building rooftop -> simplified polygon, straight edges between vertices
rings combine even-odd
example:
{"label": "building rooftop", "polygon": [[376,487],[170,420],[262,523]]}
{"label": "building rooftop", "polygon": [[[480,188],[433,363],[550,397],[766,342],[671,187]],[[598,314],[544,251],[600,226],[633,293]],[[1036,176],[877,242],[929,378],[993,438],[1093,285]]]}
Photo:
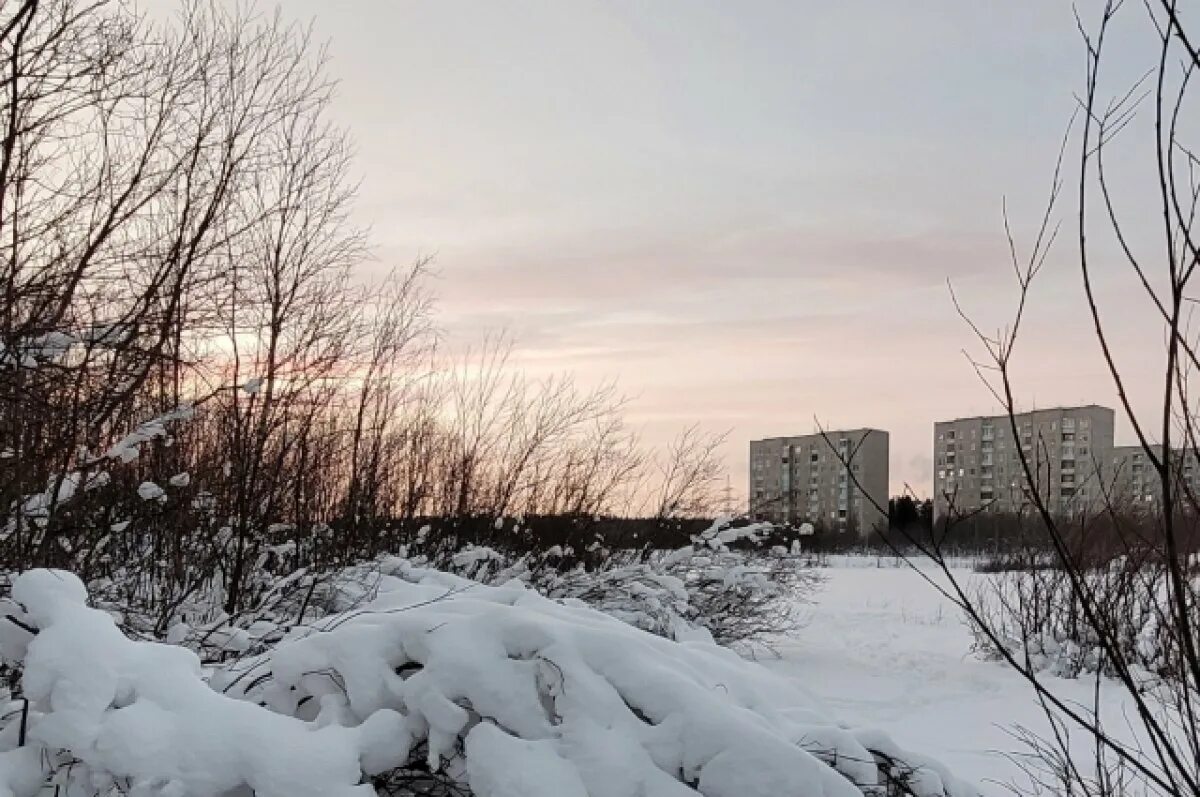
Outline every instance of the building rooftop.
{"label": "building rooftop", "polygon": [[[1096,409],[1114,412],[1111,408],[1096,404],[1036,408],[1015,413],[1017,416],[1041,413],[1058,412],[1064,412],[1073,410]],[[1008,413],[1002,412],[997,414],[968,416],[938,421],[934,424],[944,424],[965,421],[982,420],[1008,417]]]}
{"label": "building rooftop", "polygon": [[[824,431],[824,434],[828,436],[850,434],[864,432],[888,435],[888,431],[871,427],[857,427],[859,428],[839,429],[829,429]],[[752,439],[750,443],[758,443],[792,439],[804,437],[820,437],[822,432],[817,431],[801,434]]]}

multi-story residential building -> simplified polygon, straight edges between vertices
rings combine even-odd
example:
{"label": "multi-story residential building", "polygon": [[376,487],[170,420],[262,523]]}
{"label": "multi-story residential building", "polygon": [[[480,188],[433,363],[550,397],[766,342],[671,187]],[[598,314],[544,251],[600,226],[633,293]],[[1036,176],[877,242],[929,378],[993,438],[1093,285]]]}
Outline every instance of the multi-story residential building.
{"label": "multi-story residential building", "polygon": [[889,436],[886,431],[865,428],[791,437],[781,437],[750,441],[750,511],[753,518],[783,523],[809,522],[818,525],[854,531],[864,535],[887,521],[889,474]]}
{"label": "multi-story residential building", "polygon": [[1026,476],[1021,464],[1021,452],[1025,454],[1048,509],[1057,514],[1071,514],[1102,499],[1101,482],[1113,454],[1114,414],[1111,409],[1095,405],[1029,411],[1010,419],[1007,415],[964,418],[934,424],[934,518],[945,517],[952,507],[959,513],[981,510],[996,512],[1021,512],[1029,506]]}
{"label": "multi-story residential building", "polygon": [[[1150,455],[1141,445],[1114,447],[1107,478],[1110,487],[1107,497],[1115,507],[1125,509],[1157,509],[1162,496],[1162,483]],[[1171,460],[1174,476],[1172,483],[1177,491],[1188,490],[1195,496],[1200,486],[1200,465],[1195,449],[1174,449]],[[1148,447],[1155,458],[1161,463],[1163,449],[1161,445],[1153,444]]]}

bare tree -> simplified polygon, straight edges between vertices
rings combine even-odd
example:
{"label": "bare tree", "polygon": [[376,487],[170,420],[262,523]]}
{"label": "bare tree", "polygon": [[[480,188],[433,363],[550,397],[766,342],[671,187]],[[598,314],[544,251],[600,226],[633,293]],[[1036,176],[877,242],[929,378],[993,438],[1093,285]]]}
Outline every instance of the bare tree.
{"label": "bare tree", "polygon": [[[950,512],[929,540],[912,541],[942,572],[929,582],[961,607],[982,645],[1025,679],[1047,715],[1049,734],[1016,731],[1029,754],[1019,757],[1038,793],[1114,795],[1133,792],[1172,795],[1200,795],[1200,729],[1197,713],[1200,685],[1198,617],[1200,613],[1199,511],[1188,463],[1196,457],[1196,407],[1188,391],[1188,377],[1197,364],[1197,339],[1188,322],[1195,299],[1190,286],[1200,255],[1192,225],[1200,195],[1196,156],[1187,141],[1190,79],[1200,65],[1196,36],[1175,0],[1153,0],[1141,6],[1157,42],[1155,64],[1145,77],[1105,100],[1101,68],[1109,64],[1106,43],[1125,11],[1120,0],[1107,0],[1095,27],[1079,21],[1088,59],[1078,127],[1077,254],[1089,319],[1122,410],[1151,466],[1157,497],[1152,509],[1131,513],[1117,492],[1113,473],[1102,476],[1100,506],[1067,513],[1057,503],[1044,441],[1016,448],[1026,509],[1014,531],[1030,543],[1011,565],[1019,569],[984,592],[966,588],[949,565],[943,543],[955,525],[979,510],[959,511],[949,494]],[[1102,311],[1096,288],[1094,226],[1104,225],[1145,295],[1165,340],[1159,411],[1138,412],[1128,394],[1128,371],[1118,361],[1108,312]],[[1060,152],[1048,204],[1029,253],[1022,258],[1004,214],[1018,299],[1010,324],[992,335],[983,331],[953,298],[983,352],[970,360],[1007,415],[1013,440],[1020,440],[1012,369],[1033,287],[1059,230],[1052,220],[1064,186],[1063,165],[1071,138],[1067,137]],[[1157,190],[1161,240],[1156,248],[1139,252],[1118,206],[1118,192],[1106,167],[1106,154],[1134,125],[1137,111],[1149,104],[1154,127],[1147,152]],[[1095,700],[1090,706],[1064,701],[1040,677],[1047,637],[1083,646],[1096,679]],[[1104,724],[1099,711],[1101,691],[1116,689],[1128,703],[1131,738]],[[1156,629],[1152,670],[1140,649],[1147,626]],[[1082,762],[1071,745],[1082,735],[1095,760]]]}
{"label": "bare tree", "polygon": [[376,281],[360,278],[370,254],[364,233],[350,221],[354,196],[348,136],[329,120],[334,85],[310,30],[246,7],[191,0],[170,20],[154,23],[121,0],[0,0],[0,395],[0,567],[10,571],[45,565],[75,568],[88,580],[103,582],[113,602],[157,619],[145,633],[160,633],[194,596],[221,594],[221,609],[233,615],[256,604],[272,580],[272,568],[328,567],[398,549],[419,519],[491,528],[495,517],[558,513],[591,543],[579,519],[647,511],[672,522],[710,510],[721,439],[692,428],[655,464],[625,420],[626,401],[611,384],[585,390],[566,375],[536,381],[515,368],[506,336],[492,337],[454,363],[441,351],[424,260]]}
{"label": "bare tree", "polygon": [[681,516],[702,516],[709,513],[716,505],[716,486],[724,470],[719,451],[728,434],[706,434],[696,424],[683,430],[667,448],[657,461],[658,481],[654,489],[654,517],[662,521]]}

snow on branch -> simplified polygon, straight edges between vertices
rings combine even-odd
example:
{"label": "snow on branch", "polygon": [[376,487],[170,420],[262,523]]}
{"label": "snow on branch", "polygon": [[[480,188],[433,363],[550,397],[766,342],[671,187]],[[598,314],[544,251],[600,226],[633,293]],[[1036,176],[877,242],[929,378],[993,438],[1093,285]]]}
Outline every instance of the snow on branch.
{"label": "snow on branch", "polygon": [[50,777],[70,793],[106,793],[114,784],[138,794],[205,797],[247,788],[264,797],[316,797],[406,793],[387,786],[411,777],[436,778],[479,797],[774,797],[854,797],[884,793],[899,777],[915,797],[960,797],[977,794],[935,762],[907,753],[881,734],[842,727],[799,687],[709,641],[677,642],[642,631],[582,604],[552,601],[516,581],[492,587],[395,559],[371,588],[372,599],[308,625],[298,625],[270,651],[217,669],[207,681],[197,655],[178,646],[126,639],[107,613],[86,606],[87,590],[72,573],[31,570],[13,582],[13,619],[0,634],[0,656],[24,665],[23,689],[30,709],[11,713],[0,740],[0,795],[32,797]]}

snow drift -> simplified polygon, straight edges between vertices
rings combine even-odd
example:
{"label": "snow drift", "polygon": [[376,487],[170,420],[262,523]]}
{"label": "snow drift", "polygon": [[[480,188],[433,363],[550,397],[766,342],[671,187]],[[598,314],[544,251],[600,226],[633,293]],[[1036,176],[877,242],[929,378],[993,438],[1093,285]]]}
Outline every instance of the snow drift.
{"label": "snow drift", "polygon": [[273,650],[205,674],[196,655],[182,647],[127,639],[107,613],[88,607],[84,585],[70,573],[37,569],[19,576],[13,586],[14,611],[0,634],[0,653],[24,665],[24,703],[10,707],[0,738],[0,796],[33,797],[50,777],[69,795],[111,792],[179,797],[236,794],[288,797],[406,793],[397,774],[416,772],[464,785],[481,797],[666,797],[699,793],[708,797],[815,797],[890,793],[942,797],[976,794],[935,763],[902,750],[881,734],[839,726],[802,690],[710,641],[678,642],[645,632],[579,603],[551,601],[517,582],[491,587],[397,560],[361,606],[291,630]]}

